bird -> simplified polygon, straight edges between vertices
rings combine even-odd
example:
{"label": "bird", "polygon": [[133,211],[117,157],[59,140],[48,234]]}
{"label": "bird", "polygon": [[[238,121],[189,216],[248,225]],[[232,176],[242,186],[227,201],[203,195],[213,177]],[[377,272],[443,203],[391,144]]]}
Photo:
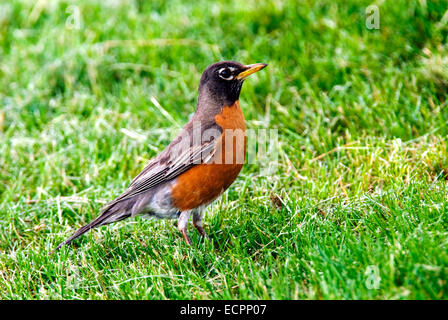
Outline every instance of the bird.
{"label": "bird", "polygon": [[204,229],[202,220],[205,208],[220,196],[235,180],[243,167],[246,150],[246,127],[244,115],[239,102],[239,98],[243,83],[248,76],[266,67],[265,62],[245,65],[235,61],[222,61],[211,64],[204,70],[200,79],[196,109],[192,117],[174,140],[137,175],[123,193],[102,208],[97,218],[80,228],[70,237],[58,245],[57,250],[92,229],[138,215],[142,215],[162,219],[178,219],[177,226],[187,245],[192,245],[187,229],[190,216],[193,224],[201,236],[210,239]]}

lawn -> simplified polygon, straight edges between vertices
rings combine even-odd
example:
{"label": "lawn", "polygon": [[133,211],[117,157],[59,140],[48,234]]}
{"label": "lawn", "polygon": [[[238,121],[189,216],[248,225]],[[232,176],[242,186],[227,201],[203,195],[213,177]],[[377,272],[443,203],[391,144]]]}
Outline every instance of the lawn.
{"label": "lawn", "polygon": [[[379,12],[379,29],[366,27],[368,1],[183,1],[36,1],[0,0],[0,299],[448,299],[448,1],[375,1]],[[209,64],[222,60],[236,60],[246,64],[264,62],[270,66],[245,81],[240,100],[249,129],[277,130],[279,139],[270,139],[278,159],[270,163],[270,158],[247,164],[231,188],[207,209],[204,222],[212,241],[207,243],[190,227],[193,246],[188,248],[176,228],[176,222],[137,218],[98,228],[51,255],[55,246],[97,215],[102,205],[120,194],[151,158],[158,154],[194,112],[200,75]]]}

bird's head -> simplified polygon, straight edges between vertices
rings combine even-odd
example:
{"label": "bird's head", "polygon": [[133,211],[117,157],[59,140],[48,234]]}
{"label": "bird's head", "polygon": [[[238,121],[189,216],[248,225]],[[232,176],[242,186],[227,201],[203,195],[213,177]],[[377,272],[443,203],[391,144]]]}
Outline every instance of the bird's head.
{"label": "bird's head", "polygon": [[263,63],[259,63],[246,65],[233,61],[222,61],[208,66],[202,74],[199,87],[199,105],[203,99],[205,103],[213,103],[220,104],[220,107],[227,105],[232,105],[239,97],[242,85],[245,79],[250,75],[266,67],[267,65]]}

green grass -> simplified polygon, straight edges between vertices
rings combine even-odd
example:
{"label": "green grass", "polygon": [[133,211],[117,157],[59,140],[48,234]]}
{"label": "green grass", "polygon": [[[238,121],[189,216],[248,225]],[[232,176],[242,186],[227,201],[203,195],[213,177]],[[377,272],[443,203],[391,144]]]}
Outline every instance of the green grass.
{"label": "green grass", "polygon": [[[368,30],[365,25],[365,10],[370,1],[225,1],[217,3],[200,0],[189,3],[178,1],[94,1],[76,2],[83,18],[80,30],[66,27],[72,1],[0,1],[0,299],[13,299],[448,299],[448,1],[378,1],[381,22],[379,30]],[[206,211],[205,224],[213,243],[207,243],[191,228],[193,247],[186,247],[173,221],[155,221],[138,218],[99,228],[52,255],[48,253],[79,227],[96,216],[102,205],[121,193],[135,175],[157,154],[194,111],[197,87],[202,70],[212,62],[231,59],[246,63],[265,62],[270,66],[245,82],[240,99],[249,127],[279,130],[279,167],[272,176],[263,176],[261,164],[246,165],[234,185]],[[376,288],[370,287],[372,269],[381,278]],[[162,105],[164,111],[151,101],[152,96]]]}

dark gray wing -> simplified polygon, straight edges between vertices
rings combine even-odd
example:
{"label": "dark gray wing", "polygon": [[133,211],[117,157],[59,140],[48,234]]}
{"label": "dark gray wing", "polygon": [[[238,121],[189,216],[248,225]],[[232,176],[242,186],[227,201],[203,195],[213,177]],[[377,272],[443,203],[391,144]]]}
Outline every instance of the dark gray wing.
{"label": "dark gray wing", "polygon": [[[145,192],[161,184],[169,181],[175,178],[193,166],[199,164],[206,162],[214,156],[215,152],[216,140],[212,140],[201,145],[192,146],[187,148],[177,155],[172,157],[172,159],[166,159],[170,154],[162,154],[151,162],[131,183],[127,190],[114,201],[122,201]],[[172,148],[168,148],[166,152],[169,153]]]}

